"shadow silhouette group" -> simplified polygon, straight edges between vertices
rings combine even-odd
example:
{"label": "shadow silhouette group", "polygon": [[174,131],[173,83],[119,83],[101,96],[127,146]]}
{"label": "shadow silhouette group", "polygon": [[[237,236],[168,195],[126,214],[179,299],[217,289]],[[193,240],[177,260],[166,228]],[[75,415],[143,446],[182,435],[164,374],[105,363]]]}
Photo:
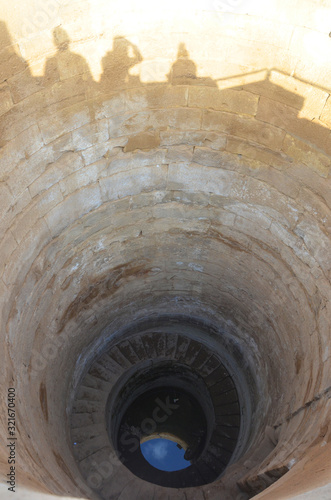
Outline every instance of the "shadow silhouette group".
{"label": "shadow silhouette group", "polygon": [[[142,83],[139,74],[132,74],[131,70],[144,60],[137,46],[124,37],[116,36],[113,40],[112,48],[104,56],[101,61],[102,73],[99,81],[95,80],[85,58],[70,49],[71,41],[67,32],[60,26],[53,29],[53,42],[56,49],[55,54],[45,60],[43,76],[33,76],[29,65],[17,52],[5,23],[0,20],[0,39],[1,47],[0,72],[0,82],[7,82],[14,97],[14,104],[43,89],[51,91],[52,84],[77,77],[71,81],[73,85],[81,83],[89,89],[87,94],[91,97],[104,95],[116,91],[123,91],[130,88],[153,85],[166,86],[186,85],[214,87],[217,91],[217,99],[222,98],[224,90],[218,89],[218,82],[210,77],[201,77],[197,75],[197,66],[190,56],[185,43],[179,43],[177,57],[166,76],[167,82],[158,82]],[[231,90],[243,90],[275,100],[274,116],[271,115],[270,124],[284,129],[300,137],[307,141],[314,143],[328,154],[331,154],[330,137],[329,129],[304,118],[299,118],[299,113],[304,103],[304,98],[296,93],[291,92],[272,82],[267,77],[263,80],[244,85],[232,86]],[[226,106],[222,111],[227,111]],[[237,75],[241,77],[246,75]]]}
{"label": "shadow silhouette group", "polygon": [[[5,23],[0,20],[0,31],[1,53],[8,52],[2,57],[3,63],[0,72],[4,74],[4,81],[25,70],[25,79],[30,78],[36,80],[36,90],[54,82],[72,77],[80,74],[90,86],[97,85],[104,91],[120,90],[144,85],[141,81],[139,75],[133,75],[129,72],[133,67],[142,62],[143,58],[137,46],[124,37],[118,36],[114,37],[112,47],[101,60],[102,72],[99,82],[95,81],[88,64],[84,57],[74,52],[70,48],[71,41],[66,31],[60,25],[53,30],[53,42],[56,49],[56,54],[46,59],[43,77],[32,76],[28,63],[17,54]],[[169,83],[173,85],[205,85],[217,87],[217,83],[208,77],[198,77],[196,64],[190,59],[188,51],[184,43],[180,43],[178,48],[177,59],[173,64],[167,78]],[[5,76],[5,63],[10,69]]]}

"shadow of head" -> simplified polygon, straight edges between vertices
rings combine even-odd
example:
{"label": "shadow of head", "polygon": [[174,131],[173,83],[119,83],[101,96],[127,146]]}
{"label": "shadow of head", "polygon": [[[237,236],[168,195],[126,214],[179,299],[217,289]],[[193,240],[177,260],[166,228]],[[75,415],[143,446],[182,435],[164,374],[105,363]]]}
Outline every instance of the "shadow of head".
{"label": "shadow of head", "polygon": [[71,41],[68,34],[67,33],[61,26],[59,26],[53,29],[53,41],[58,50],[66,50],[69,48],[70,42]]}

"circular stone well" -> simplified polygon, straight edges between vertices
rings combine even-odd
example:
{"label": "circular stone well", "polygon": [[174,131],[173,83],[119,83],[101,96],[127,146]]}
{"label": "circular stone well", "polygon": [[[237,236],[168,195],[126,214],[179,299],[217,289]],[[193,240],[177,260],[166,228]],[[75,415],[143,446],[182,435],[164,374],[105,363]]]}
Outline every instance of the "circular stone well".
{"label": "circular stone well", "polygon": [[[0,2],[0,286],[2,419],[0,437],[0,497],[12,498],[7,488],[8,454],[7,390],[16,390],[17,490],[22,498],[42,500],[53,497],[117,500],[174,499],[207,500],[286,499],[306,493],[315,499],[331,490],[330,440],[331,186],[330,6],[324,1],[205,1],[159,1],[155,8],[149,1],[60,0]],[[148,439],[147,427],[141,431],[143,419],[152,419],[156,398],[167,406],[183,399],[183,415],[157,424],[154,433],[180,440],[192,464],[183,471],[152,471],[140,456],[133,461],[122,448],[121,429],[128,427],[129,439]]]}

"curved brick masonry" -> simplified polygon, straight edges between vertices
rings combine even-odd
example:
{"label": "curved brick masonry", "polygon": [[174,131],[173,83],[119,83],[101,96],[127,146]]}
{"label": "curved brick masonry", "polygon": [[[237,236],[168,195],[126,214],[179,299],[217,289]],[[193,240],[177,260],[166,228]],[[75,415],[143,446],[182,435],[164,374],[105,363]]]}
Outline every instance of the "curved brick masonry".
{"label": "curved brick masonry", "polygon": [[[329,6],[306,0],[298,7],[283,1],[258,7],[259,2],[198,2],[177,6],[162,1],[156,11],[145,2],[123,4],[103,2],[54,0],[26,3],[18,10],[0,0],[0,300],[2,359],[0,366],[3,388],[15,387],[18,448],[17,476],[22,498],[45,498],[49,495],[96,498],[78,469],[69,440],[69,415],[82,372],[109,341],[161,316],[184,317],[201,324],[218,325],[213,334],[222,340],[225,351],[236,357],[244,373],[253,373],[259,396],[255,409],[259,423],[249,448],[216,482],[176,493],[183,498],[233,498],[233,484],[238,498],[286,498],[326,487],[330,482],[330,246],[330,190],[331,127]],[[152,492],[150,483],[120,485],[113,485],[118,498],[147,498]],[[1,419],[1,473],[7,475],[7,421]],[[3,481],[0,492],[2,498],[11,494]],[[6,390],[0,400],[6,408]],[[160,496],[172,495],[165,487]]]}

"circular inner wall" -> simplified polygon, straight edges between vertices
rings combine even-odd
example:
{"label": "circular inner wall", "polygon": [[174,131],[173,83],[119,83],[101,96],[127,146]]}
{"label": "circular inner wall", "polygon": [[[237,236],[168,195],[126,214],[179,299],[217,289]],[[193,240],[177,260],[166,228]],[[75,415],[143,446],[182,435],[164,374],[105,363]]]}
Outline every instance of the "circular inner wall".
{"label": "circular inner wall", "polygon": [[[174,2],[160,0],[154,8],[148,0],[111,1],[95,0],[0,1],[0,317],[2,412],[8,412],[7,389],[15,389],[17,453],[16,471],[18,495],[34,500],[39,494],[99,500],[204,498],[210,500],[260,497],[269,500],[305,494],[317,499],[323,494],[316,488],[331,488],[331,354],[331,172],[330,7],[328,1],[304,0],[299,2],[254,0]],[[197,421],[184,429],[185,416],[139,441],[158,435],[177,439],[192,462],[185,470],[168,472],[182,478],[178,488],[161,481],[144,480],[120,459],[120,426],[140,427],[133,414],[152,420],[157,390],[163,403],[182,400],[185,415],[191,405]],[[1,419],[0,474],[8,477],[7,420]],[[4,481],[0,486],[1,499],[12,495]],[[198,463],[201,467],[195,478],[188,471]],[[151,410],[152,416],[139,410],[144,406]]]}

